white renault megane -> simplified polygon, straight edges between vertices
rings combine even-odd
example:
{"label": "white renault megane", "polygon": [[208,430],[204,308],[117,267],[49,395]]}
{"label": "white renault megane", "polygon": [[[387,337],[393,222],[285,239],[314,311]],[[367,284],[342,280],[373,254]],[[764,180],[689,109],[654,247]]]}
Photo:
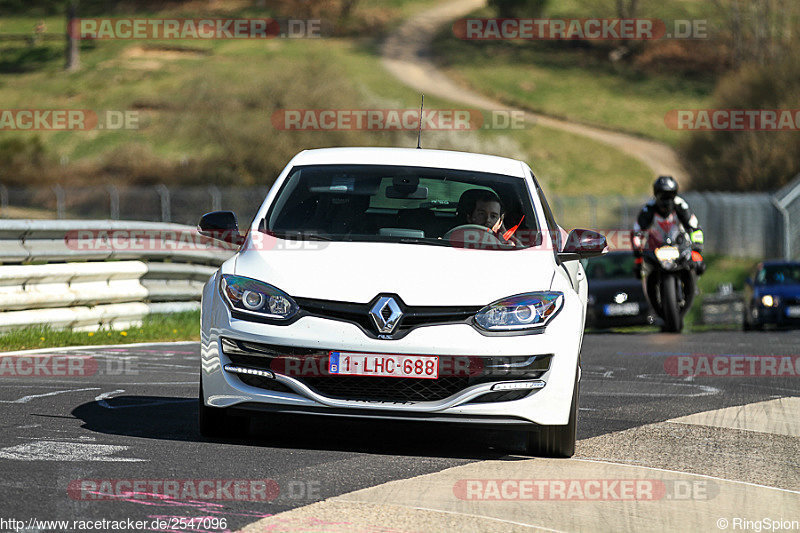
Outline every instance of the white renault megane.
{"label": "white renault megane", "polygon": [[203,290],[201,372],[199,425],[204,436],[224,436],[254,413],[288,413],[470,424],[527,431],[528,453],[568,457],[574,453],[581,349],[588,287],[579,259],[604,253],[605,237],[589,230],[575,230],[567,236],[557,225],[531,169],[524,162],[492,156],[435,150],[382,148],[337,148],[305,151],[294,157],[276,180],[245,236],[240,238],[234,213],[223,211],[206,214],[198,225],[201,233],[242,246],[210,279]]}

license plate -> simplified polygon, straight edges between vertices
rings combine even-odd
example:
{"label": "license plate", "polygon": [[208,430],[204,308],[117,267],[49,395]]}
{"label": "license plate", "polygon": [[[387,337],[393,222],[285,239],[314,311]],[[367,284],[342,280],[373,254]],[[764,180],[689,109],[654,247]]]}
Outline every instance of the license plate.
{"label": "license plate", "polygon": [[637,315],[640,309],[639,304],[635,302],[630,303],[618,304],[609,304],[604,306],[604,314],[608,316],[630,316]]}
{"label": "license plate", "polygon": [[787,317],[796,318],[800,318],[800,306],[790,306],[786,308],[786,313]]}
{"label": "license plate", "polygon": [[347,352],[331,352],[329,360],[329,373],[333,375],[345,375],[408,378],[437,379],[439,367],[438,357],[434,356],[353,353]]}

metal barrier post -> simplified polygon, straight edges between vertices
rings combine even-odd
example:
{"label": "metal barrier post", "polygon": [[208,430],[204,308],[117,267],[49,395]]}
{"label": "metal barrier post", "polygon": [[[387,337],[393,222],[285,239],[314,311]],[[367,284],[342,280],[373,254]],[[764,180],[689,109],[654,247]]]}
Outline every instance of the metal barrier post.
{"label": "metal barrier post", "polygon": [[59,185],[53,186],[53,191],[56,197],[56,203],[57,219],[65,219],[65,194],[64,189]]}
{"label": "metal barrier post", "polygon": [[170,193],[168,188],[164,184],[160,184],[155,187],[160,197],[161,205],[161,214],[162,222],[170,222],[171,220],[170,197]]}
{"label": "metal barrier post", "polygon": [[217,211],[221,210],[221,205],[222,201],[221,194],[219,188],[213,185],[208,186],[208,191],[212,201],[212,211]]}
{"label": "metal barrier post", "polygon": [[114,185],[107,185],[106,187],[109,197],[109,202],[110,218],[113,220],[119,220],[120,216],[120,199],[119,192],[118,188]]}
{"label": "metal barrier post", "polygon": [[5,185],[0,184],[0,218],[5,218],[8,208],[8,190]]}

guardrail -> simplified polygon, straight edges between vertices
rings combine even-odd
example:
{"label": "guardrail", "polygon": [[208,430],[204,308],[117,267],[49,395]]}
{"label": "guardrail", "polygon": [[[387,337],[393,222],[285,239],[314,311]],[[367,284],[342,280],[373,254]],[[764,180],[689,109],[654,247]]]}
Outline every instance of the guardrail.
{"label": "guardrail", "polygon": [[717,293],[706,295],[703,299],[701,305],[701,323],[707,325],[723,325],[736,324],[741,325],[743,320],[744,306],[743,296],[741,292],[731,292],[722,294]]}
{"label": "guardrail", "polygon": [[129,327],[151,313],[177,312],[198,309],[203,284],[222,262],[232,255],[235,249],[197,234],[194,227],[175,224],[144,222],[95,220],[4,220],[0,226],[0,331],[32,325],[48,324],[53,327],[92,330],[101,327]]}

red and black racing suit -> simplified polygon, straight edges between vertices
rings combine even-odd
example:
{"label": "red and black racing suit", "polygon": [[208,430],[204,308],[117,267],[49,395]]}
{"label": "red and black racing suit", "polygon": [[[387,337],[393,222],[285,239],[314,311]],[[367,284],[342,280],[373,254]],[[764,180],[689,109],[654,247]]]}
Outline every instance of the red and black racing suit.
{"label": "red and black racing suit", "polygon": [[[648,203],[644,205],[637,218],[632,233],[632,247],[635,258],[635,273],[637,278],[641,278],[642,256],[642,250],[646,243],[643,240],[649,228],[655,223],[667,220],[673,213],[689,236],[692,243],[694,267],[695,272],[700,276],[705,270],[705,265],[700,254],[704,240],[703,233],[696,216],[692,212],[685,200],[677,195],[674,199],[674,210],[665,216],[659,211],[655,199],[651,199]],[[694,276],[688,275],[684,281],[687,285],[687,297],[691,300],[694,294],[695,284]],[[653,297],[652,291],[653,287],[646,287],[649,299]]]}

